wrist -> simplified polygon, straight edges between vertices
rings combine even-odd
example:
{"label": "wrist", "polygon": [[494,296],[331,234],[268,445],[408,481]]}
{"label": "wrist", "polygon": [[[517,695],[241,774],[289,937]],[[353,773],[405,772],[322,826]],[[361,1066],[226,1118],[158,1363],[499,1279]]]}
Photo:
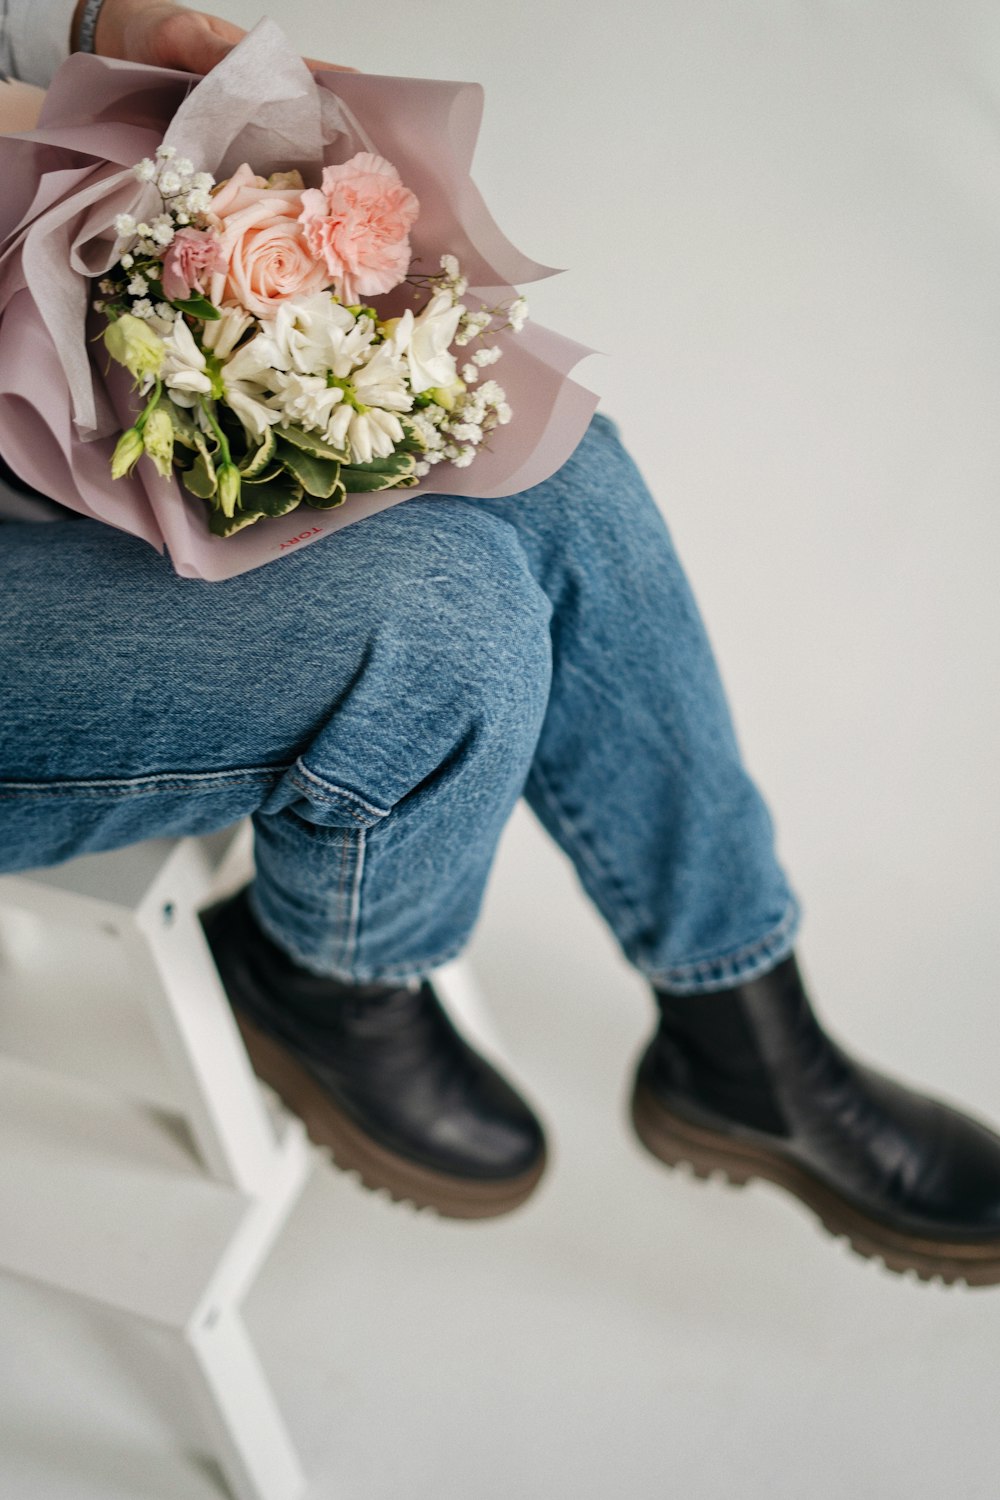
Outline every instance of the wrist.
{"label": "wrist", "polygon": [[74,52],[85,50],[104,56],[124,57],[123,43],[124,29],[128,10],[136,8],[127,1],[123,7],[122,0],[77,0],[71,27],[70,50]]}

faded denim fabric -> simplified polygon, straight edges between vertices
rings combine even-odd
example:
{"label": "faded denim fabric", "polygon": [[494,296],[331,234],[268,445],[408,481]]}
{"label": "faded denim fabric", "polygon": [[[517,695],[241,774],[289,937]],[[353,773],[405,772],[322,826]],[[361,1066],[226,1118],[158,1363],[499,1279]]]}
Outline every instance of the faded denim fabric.
{"label": "faded denim fabric", "polygon": [[4,643],[0,716],[0,870],[38,866],[156,836],[207,833],[252,814],[257,842],[253,907],[265,930],[305,967],[359,982],[418,977],[461,951],[476,920],[500,833],[521,794],[570,860],[630,961],[656,984],[680,994],[713,990],[765,972],[792,950],[802,911],[775,854],[772,818],[743,763],[709,641],[665,523],[609,419],[598,415],[572,459],[551,479],[520,496],[491,500],[418,495],[268,566],[221,584],[180,579],[149,546],[95,522],[0,523]]}

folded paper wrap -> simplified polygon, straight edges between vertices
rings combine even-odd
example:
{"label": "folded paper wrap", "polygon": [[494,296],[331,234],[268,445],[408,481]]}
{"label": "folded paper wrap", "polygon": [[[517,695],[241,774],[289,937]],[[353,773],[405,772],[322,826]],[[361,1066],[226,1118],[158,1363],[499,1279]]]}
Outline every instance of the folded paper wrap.
{"label": "folded paper wrap", "polygon": [[[497,228],[469,174],[482,111],[482,89],[474,84],[347,73],[311,74],[275,23],[265,19],[206,77],[80,54],[63,64],[49,88],[37,130],[0,139],[0,451],[23,481],[72,510],[134,534],[168,554],[178,574],[212,581],[233,576],[285,555],[292,537],[306,545],[376,511],[429,491],[493,497],[524,491],[552,474],[574,451],[598,399],[568,376],[589,349],[532,323],[517,336],[501,332],[502,382],[515,415],[467,469],[439,463],[417,488],[351,496],[333,512],[303,506],[283,518],[265,519],[227,539],[209,534],[206,507],[173,478],[162,479],[145,459],[130,476],[112,482],[108,463],[118,435],[132,423],[137,401],[124,368],[110,363],[99,338],[105,319],[92,311],[93,283],[114,264],[115,216],[128,212],[139,218],[160,211],[158,195],[134,176],[131,167],[163,142],[221,181],[245,160],[260,174],[298,168],[311,186],[318,183],[323,167],[369,149],[389,159],[421,202],[412,237],[411,273],[434,275],[444,252],[457,255],[474,297],[493,305],[514,298],[518,286],[556,273],[519,253]],[[406,290],[378,300],[387,310]]]}

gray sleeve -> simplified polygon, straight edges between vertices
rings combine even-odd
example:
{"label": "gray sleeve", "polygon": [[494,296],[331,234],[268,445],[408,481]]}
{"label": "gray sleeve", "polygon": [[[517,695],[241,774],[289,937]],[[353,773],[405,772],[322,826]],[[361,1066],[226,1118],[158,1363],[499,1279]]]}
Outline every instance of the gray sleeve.
{"label": "gray sleeve", "polygon": [[42,86],[47,86],[58,67],[69,55],[71,26],[76,0],[0,0],[0,71],[14,78]]}

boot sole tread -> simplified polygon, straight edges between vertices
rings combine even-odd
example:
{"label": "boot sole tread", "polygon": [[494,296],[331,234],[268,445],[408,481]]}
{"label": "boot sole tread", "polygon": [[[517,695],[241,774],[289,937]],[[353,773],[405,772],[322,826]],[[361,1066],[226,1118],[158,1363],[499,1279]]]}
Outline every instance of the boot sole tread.
{"label": "boot sole tread", "polygon": [[947,1285],[963,1283],[972,1288],[1000,1284],[1000,1238],[982,1243],[938,1240],[897,1230],[865,1214],[797,1164],[753,1144],[735,1140],[684,1120],[665,1107],[646,1085],[638,1083],[630,1103],[633,1127],[642,1144],[663,1163],[673,1168],[688,1167],[696,1179],[723,1179],[728,1185],[741,1187],[756,1179],[770,1181],[796,1197],[815,1213],[823,1227],[837,1239],[846,1240],[852,1251],[867,1259],[880,1260],[890,1272],[914,1275],[922,1281],[940,1280]]}
{"label": "boot sole tread", "polygon": [[512,1178],[493,1180],[460,1178],[411,1161],[386,1148],[369,1136],[335,1103],[328,1092],[283,1045],[258,1026],[235,1005],[233,1012],[256,1076],[276,1093],[281,1102],[303,1121],[310,1140],[340,1169],[357,1178],[367,1189],[387,1195],[393,1202],[409,1204],[417,1210],[430,1210],[445,1218],[476,1219],[500,1216],[517,1208],[530,1196],[546,1168],[545,1154],[529,1171]]}

